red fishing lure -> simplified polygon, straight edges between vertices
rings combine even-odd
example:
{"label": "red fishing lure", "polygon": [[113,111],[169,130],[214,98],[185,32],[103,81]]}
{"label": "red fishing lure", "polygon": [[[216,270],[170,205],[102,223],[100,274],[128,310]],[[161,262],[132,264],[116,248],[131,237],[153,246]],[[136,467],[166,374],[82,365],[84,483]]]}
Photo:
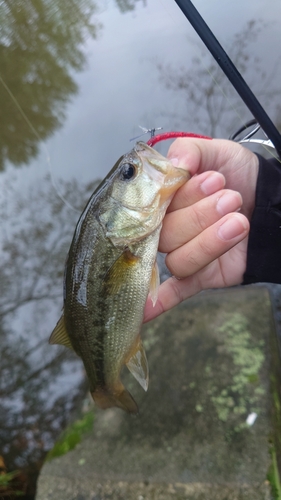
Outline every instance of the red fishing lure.
{"label": "red fishing lure", "polygon": [[151,137],[147,142],[148,145],[152,147],[157,143],[161,141],[180,137],[185,137],[198,138],[203,139],[212,140],[212,138],[208,136],[200,135],[192,133],[186,132],[172,131],[170,132],[162,133]]}

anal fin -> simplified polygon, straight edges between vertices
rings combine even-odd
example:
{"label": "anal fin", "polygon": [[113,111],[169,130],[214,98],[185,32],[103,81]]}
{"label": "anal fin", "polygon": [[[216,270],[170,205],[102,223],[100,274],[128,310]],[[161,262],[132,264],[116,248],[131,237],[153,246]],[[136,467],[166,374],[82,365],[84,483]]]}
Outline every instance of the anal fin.
{"label": "anal fin", "polygon": [[139,383],[146,392],[148,388],[149,377],[149,373],[148,364],[144,348],[141,341],[140,336],[138,337],[134,352],[126,363],[127,367],[135,378]]}
{"label": "anal fin", "polygon": [[149,294],[152,301],[153,307],[154,307],[157,301],[160,282],[159,270],[157,262],[155,261],[152,271],[150,286]]}

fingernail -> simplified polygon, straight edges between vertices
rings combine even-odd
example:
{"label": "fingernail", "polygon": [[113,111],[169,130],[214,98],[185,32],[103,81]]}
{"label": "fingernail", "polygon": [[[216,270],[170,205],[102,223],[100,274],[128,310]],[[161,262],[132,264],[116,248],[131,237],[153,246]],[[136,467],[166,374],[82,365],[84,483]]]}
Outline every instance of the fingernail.
{"label": "fingernail", "polygon": [[[214,193],[219,189],[223,187],[224,187],[225,181],[220,174],[214,173],[210,175],[202,182],[201,186],[201,190],[207,195],[210,195]],[[219,180],[220,182],[219,186],[218,184]]]}
{"label": "fingernail", "polygon": [[232,217],[226,221],[220,226],[218,230],[218,234],[219,238],[223,240],[228,241],[244,233],[247,228],[247,226],[243,224],[243,223],[240,218],[236,217]]}
{"label": "fingernail", "polygon": [[240,207],[242,203],[242,199],[241,195],[237,192],[225,192],[218,200],[216,206],[217,210],[221,215],[225,215],[236,210]]}
{"label": "fingernail", "polygon": [[176,158],[169,158],[169,160],[173,165],[173,166],[177,167],[179,163],[179,159],[175,157]]}

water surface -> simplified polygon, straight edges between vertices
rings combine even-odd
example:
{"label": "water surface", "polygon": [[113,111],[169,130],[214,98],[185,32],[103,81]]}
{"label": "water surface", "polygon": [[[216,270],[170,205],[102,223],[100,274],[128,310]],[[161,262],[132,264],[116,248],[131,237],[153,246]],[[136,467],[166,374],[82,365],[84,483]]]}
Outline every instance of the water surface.
{"label": "water surface", "polygon": [[[0,309],[0,452],[10,470],[32,464],[37,466],[65,423],[85,388],[82,363],[67,350],[48,345],[48,338],[59,316],[62,305],[62,281],[64,262],[79,212],[93,189],[94,182],[105,175],[120,156],[132,147],[131,138],[141,133],[139,126],[191,131],[226,138],[252,116],[225,78],[173,0],[112,0],[95,2],[91,0],[19,0],[12,2],[4,0],[0,4],[0,174],[1,252],[0,275],[1,286]],[[273,0],[269,10],[266,0],[227,2],[196,0],[195,4],[276,124],[280,127],[280,31],[281,3]],[[159,147],[165,153],[167,144]]]}

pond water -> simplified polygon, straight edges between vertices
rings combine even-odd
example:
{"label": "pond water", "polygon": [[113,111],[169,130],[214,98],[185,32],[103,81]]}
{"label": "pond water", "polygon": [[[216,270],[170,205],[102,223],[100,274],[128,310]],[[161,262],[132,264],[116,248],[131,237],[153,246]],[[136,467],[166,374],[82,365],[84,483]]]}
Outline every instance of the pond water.
{"label": "pond water", "polygon": [[[0,309],[0,452],[8,470],[30,467],[37,468],[87,389],[81,361],[64,349],[48,345],[48,338],[59,317],[62,304],[62,281],[64,262],[79,213],[94,187],[95,182],[106,174],[120,156],[132,147],[131,138],[141,134],[139,126],[188,131],[226,138],[252,117],[173,0],[1,0],[0,5],[0,175],[1,248],[0,277],[1,286]],[[239,69],[277,127],[281,128],[280,99],[281,56],[279,52],[281,5],[278,0],[272,0],[269,9],[267,0],[208,1],[196,0],[195,5]],[[164,155],[167,150],[166,144],[158,148]]]}

